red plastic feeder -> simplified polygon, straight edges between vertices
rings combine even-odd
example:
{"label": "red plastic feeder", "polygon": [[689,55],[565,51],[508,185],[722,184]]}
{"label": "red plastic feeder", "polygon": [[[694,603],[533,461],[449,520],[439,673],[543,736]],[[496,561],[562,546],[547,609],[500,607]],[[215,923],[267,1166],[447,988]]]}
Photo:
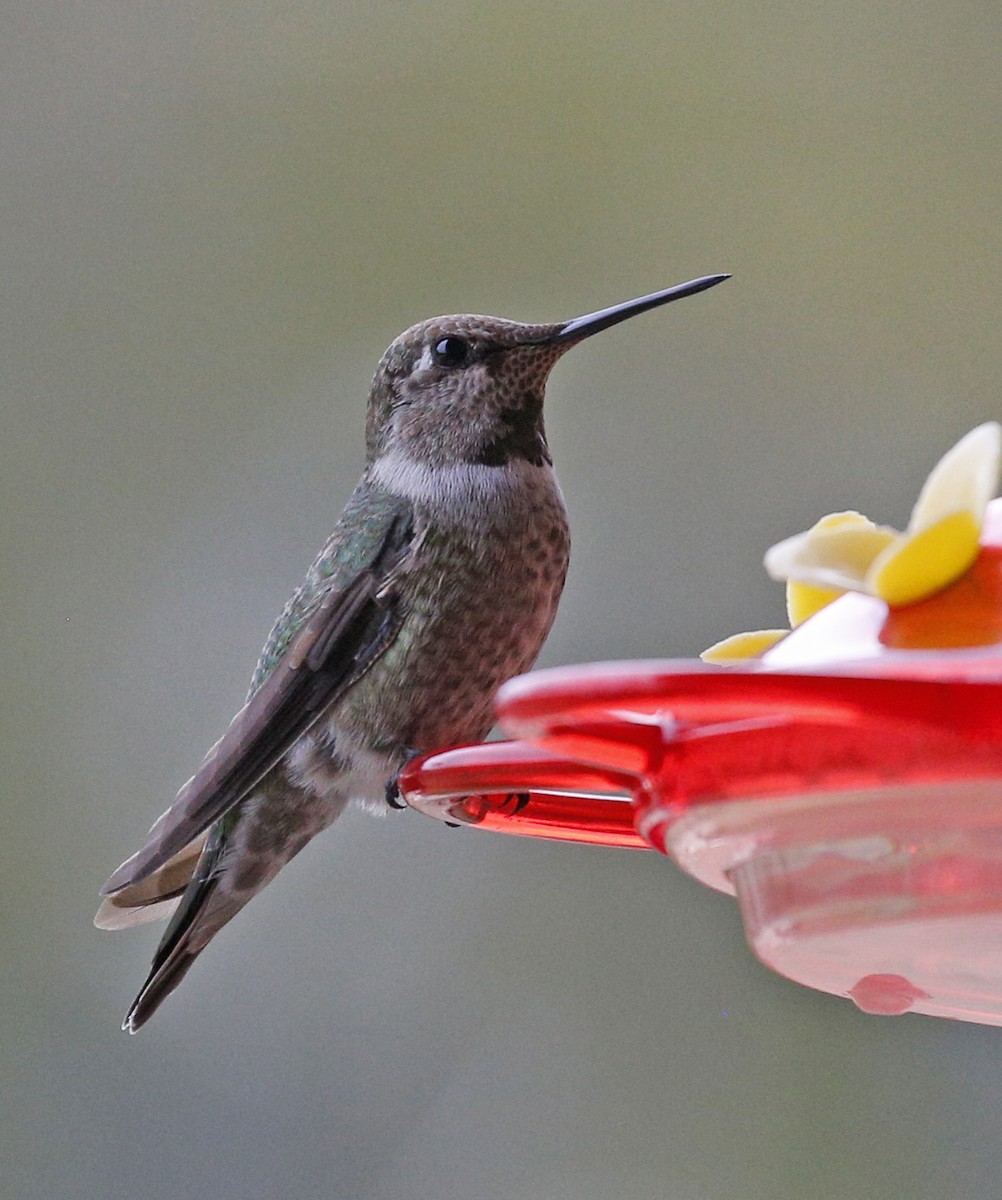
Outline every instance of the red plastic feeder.
{"label": "red plastic feeder", "polygon": [[512,681],[499,694],[501,727],[518,740],[448,751],[409,764],[401,784],[413,808],[447,820],[515,833],[618,846],[653,846],[707,885],[738,897],[749,942],[762,962],[797,982],[852,999],[865,1011],[889,1015],[910,1011],[1002,1025],[1002,542],[997,501],[979,559],[954,586],[900,610],[864,595],[843,595],[756,660],[734,668],[687,661],[616,663],[537,672]]}

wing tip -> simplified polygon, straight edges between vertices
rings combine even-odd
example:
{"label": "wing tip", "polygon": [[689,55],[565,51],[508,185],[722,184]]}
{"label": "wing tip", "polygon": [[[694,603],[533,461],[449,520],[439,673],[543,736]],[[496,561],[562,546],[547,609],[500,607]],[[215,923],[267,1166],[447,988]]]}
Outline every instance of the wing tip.
{"label": "wing tip", "polygon": [[136,882],[134,871],[139,854],[132,856],[126,860],[110,875],[101,888],[99,894],[103,897],[108,897],[122,890],[131,883]]}
{"label": "wing tip", "polygon": [[180,896],[170,896],[148,903],[125,904],[119,902],[119,895],[106,897],[101,903],[93,919],[94,926],[99,929],[109,931],[118,931],[138,925],[167,918],[175,911],[180,901]]}

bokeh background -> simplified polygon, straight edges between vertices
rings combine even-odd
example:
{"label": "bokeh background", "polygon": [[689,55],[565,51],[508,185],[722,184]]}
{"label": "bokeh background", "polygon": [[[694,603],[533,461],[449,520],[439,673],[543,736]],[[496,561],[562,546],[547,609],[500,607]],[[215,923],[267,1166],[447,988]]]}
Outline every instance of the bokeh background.
{"label": "bokeh background", "polygon": [[565,601],[542,662],[691,654],[730,631],[780,622],[783,597],[759,567],[767,545],[845,505],[900,525],[930,464],[971,425],[999,414],[999,15],[980,0],[799,3],[340,3],[336,0],[177,0],[169,4],[16,0],[3,6],[0,46],[2,705],[0,1192],[14,1200],[210,1197],[214,1200],[552,1200],[996,1196],[1002,1191],[1002,1031],[918,1017],[882,1021],[773,977],[745,950],[736,907],[650,855],[531,843],[447,828],[408,812],[379,822],[356,814],[312,846],[219,938],[142,1036],[126,1038],[118,1023],[146,970],[155,933],[99,934],[90,923],[99,883],[132,849],[239,705],[261,640],[338,513],[361,467],[364,395],[377,357],[400,329],[434,312],[483,311],[529,320],[562,319],[705,272],[733,271],[724,287],[607,332],[569,355],[552,376],[549,435],[574,521],[575,553]]}

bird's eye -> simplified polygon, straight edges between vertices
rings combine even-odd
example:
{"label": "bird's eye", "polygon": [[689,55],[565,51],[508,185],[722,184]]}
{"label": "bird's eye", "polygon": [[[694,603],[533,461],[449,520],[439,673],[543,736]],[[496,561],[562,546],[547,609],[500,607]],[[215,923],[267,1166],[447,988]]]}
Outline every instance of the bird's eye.
{"label": "bird's eye", "polygon": [[432,349],[432,358],[437,365],[448,368],[456,368],[464,366],[469,362],[471,355],[471,346],[467,340],[458,336],[447,336],[436,342]]}

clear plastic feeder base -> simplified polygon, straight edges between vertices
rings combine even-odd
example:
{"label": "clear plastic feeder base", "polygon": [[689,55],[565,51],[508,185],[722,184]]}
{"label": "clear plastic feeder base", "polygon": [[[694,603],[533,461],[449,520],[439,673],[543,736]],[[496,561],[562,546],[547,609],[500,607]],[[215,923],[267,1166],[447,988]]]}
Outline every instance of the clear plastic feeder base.
{"label": "clear plastic feeder base", "polygon": [[1002,781],[996,778],[774,800],[767,807],[753,799],[696,806],[667,822],[655,810],[647,813],[646,830],[685,870],[712,887],[738,896],[748,942],[764,964],[796,982],[851,999],[864,1011],[887,1016],[913,1012],[996,1025],[1002,1024]]}

